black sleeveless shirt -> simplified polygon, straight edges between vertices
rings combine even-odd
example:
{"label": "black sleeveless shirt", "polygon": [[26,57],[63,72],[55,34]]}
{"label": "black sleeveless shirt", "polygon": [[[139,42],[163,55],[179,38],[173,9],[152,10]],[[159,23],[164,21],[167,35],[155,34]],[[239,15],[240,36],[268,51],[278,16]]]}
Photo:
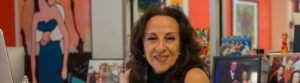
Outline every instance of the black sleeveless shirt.
{"label": "black sleeveless shirt", "polygon": [[[169,72],[169,69],[167,72],[160,74],[155,74],[151,69],[149,74],[150,78],[150,83],[165,83],[166,77],[166,76]],[[179,83],[184,83],[186,75],[189,70],[193,68],[197,68],[199,67],[194,67],[190,68],[185,69],[184,73],[181,77]]]}

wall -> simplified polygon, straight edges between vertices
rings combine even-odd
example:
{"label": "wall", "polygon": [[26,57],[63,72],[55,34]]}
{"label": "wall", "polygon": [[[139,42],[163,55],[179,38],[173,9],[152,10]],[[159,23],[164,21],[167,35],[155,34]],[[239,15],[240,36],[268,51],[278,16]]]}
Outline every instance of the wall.
{"label": "wall", "polygon": [[91,0],[92,20],[92,48],[93,58],[96,59],[121,59],[123,56],[123,29],[125,28],[123,25],[123,11],[122,13],[123,5],[123,0]]}
{"label": "wall", "polygon": [[15,19],[14,15],[15,17],[14,6],[14,0],[0,0],[0,11],[3,11],[0,14],[0,29],[2,29],[4,34],[5,40],[6,45],[9,46],[13,46],[17,45],[15,43],[16,38],[15,40]]}
{"label": "wall", "polygon": [[[258,32],[259,37],[258,42],[259,40],[259,49],[265,49],[266,51],[271,50],[271,45],[272,41],[271,36],[272,28],[271,30],[271,0],[252,0],[255,1],[258,3],[259,10],[258,14],[259,18],[258,21],[259,21],[258,25],[259,30],[258,28],[259,34]],[[231,4],[232,6],[231,0],[226,0],[227,4],[226,3],[227,11],[226,9],[227,14],[226,18],[227,24],[226,23],[227,32],[227,36],[230,36],[231,34],[231,29],[232,25],[231,18],[232,13],[231,12]],[[279,0],[273,0],[272,2],[277,1]]]}
{"label": "wall", "polygon": [[189,14],[191,25],[195,28],[209,28],[210,21],[210,17],[209,19],[210,16],[209,11],[210,9],[209,4],[209,0],[190,0],[189,3]]}
{"label": "wall", "polygon": [[272,10],[272,17],[271,15],[272,19],[272,49],[275,50],[280,50],[281,46],[281,33],[286,32],[288,33],[289,21],[287,17],[288,17],[288,4],[289,0],[272,0],[272,8],[271,6]]}

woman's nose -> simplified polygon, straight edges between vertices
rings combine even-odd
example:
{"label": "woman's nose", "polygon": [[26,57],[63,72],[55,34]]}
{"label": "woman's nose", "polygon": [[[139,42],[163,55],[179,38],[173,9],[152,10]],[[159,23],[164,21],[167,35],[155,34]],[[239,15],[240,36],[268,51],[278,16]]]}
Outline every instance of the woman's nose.
{"label": "woman's nose", "polygon": [[164,40],[160,40],[158,43],[157,48],[156,46],[156,50],[160,52],[164,52],[166,49],[166,42]]}

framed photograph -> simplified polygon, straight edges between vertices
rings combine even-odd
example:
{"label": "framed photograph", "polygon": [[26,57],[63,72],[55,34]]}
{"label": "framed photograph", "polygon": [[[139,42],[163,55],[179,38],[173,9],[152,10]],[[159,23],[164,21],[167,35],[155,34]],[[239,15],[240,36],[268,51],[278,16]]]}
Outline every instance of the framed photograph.
{"label": "framed photograph", "polygon": [[133,13],[132,20],[132,25],[143,15],[146,10],[152,7],[164,7],[166,2],[166,0],[132,0],[133,7],[132,8],[132,12],[133,10],[132,15]]}
{"label": "framed photograph", "polygon": [[249,35],[253,37],[253,44],[252,44],[254,49],[258,48],[258,3],[254,1],[238,0],[233,0],[232,3],[232,28],[233,36],[242,36]]}
{"label": "framed photograph", "polygon": [[168,6],[175,6],[179,7],[180,11],[184,12],[185,15],[189,16],[189,0],[132,0],[131,5],[132,3],[131,11],[132,9],[131,15],[132,13],[131,20],[132,18],[131,23],[132,27],[136,21],[143,15],[146,10],[152,7],[160,7],[162,8]]}
{"label": "framed photograph", "polygon": [[279,54],[275,55],[270,55],[271,59],[271,72],[269,78],[270,76],[270,83],[299,83],[300,78],[300,55],[290,54],[288,55]]}
{"label": "framed photograph", "polygon": [[213,83],[240,83],[244,82],[249,83],[260,83],[260,76],[261,66],[261,57],[259,56],[214,56],[213,61]]}
{"label": "framed photograph", "polygon": [[85,83],[119,83],[120,79],[123,75],[125,71],[124,68],[124,61],[120,59],[118,60],[89,60],[89,66],[88,71],[87,82]]}

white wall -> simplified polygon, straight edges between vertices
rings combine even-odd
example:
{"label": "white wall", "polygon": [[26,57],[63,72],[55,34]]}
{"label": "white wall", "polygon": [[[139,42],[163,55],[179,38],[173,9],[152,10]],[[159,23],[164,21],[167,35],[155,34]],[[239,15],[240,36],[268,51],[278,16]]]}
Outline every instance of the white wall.
{"label": "white wall", "polygon": [[123,15],[124,14],[122,10],[124,5],[123,2],[125,1],[121,0],[91,0],[92,28],[92,51],[93,59],[119,59],[123,57],[124,53],[123,38],[123,34],[125,34],[126,34],[126,30],[125,33],[124,33],[123,29],[125,28],[123,21],[124,20]]}
{"label": "white wall", "polygon": [[288,33],[289,25],[289,21],[287,17],[289,17],[288,8],[288,4],[289,0],[272,0],[271,3],[271,24],[272,32],[271,30],[272,36],[271,35],[272,39],[272,45],[271,43],[272,50],[280,50],[281,46],[282,46],[281,41],[282,41],[281,34],[284,32]]}

